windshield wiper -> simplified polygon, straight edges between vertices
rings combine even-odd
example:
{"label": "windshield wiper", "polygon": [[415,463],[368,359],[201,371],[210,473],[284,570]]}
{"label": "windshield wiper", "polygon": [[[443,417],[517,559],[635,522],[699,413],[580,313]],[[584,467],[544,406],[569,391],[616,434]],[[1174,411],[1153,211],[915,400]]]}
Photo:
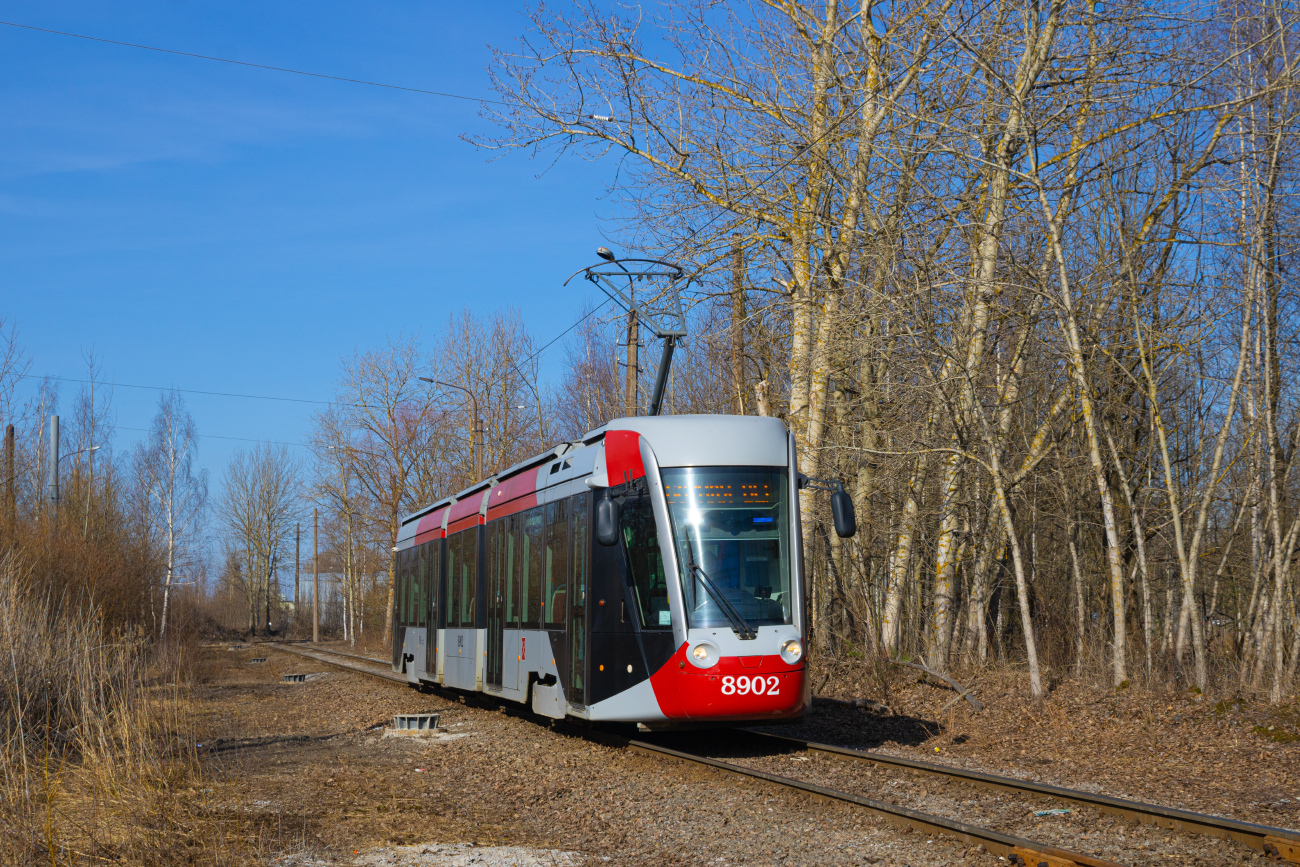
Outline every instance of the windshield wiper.
{"label": "windshield wiper", "polygon": [[730,622],[733,629],[741,640],[751,640],[757,638],[757,633],[747,622],[714,584],[706,572],[694,560],[692,552],[689,564],[690,570],[700,578],[702,584]]}

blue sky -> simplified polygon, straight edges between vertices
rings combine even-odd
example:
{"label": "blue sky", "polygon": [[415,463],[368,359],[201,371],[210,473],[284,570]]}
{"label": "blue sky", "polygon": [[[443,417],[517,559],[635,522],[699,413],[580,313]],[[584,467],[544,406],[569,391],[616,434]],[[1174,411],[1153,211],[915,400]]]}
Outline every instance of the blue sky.
{"label": "blue sky", "polygon": [[[514,153],[495,159],[460,139],[488,128],[476,104],[191,59],[0,26],[0,313],[17,324],[37,374],[82,378],[84,352],[93,349],[113,382],[328,400],[341,357],[404,330],[436,335],[450,312],[465,305],[483,312],[513,304],[541,342],[558,335],[596,296],[588,285],[560,286],[567,275],[592,261],[613,203],[605,193],[613,166],[566,159],[555,166]],[[0,19],[122,41],[475,96],[491,96],[487,83],[488,45],[509,45],[527,26],[517,3],[381,2],[54,2],[0,2]],[[231,452],[252,445],[216,436],[295,442],[306,436],[312,405],[185,395],[204,439],[199,458],[217,481]],[[153,418],[157,392],[118,387],[114,395],[117,450],[130,445]],[[563,356],[559,344],[545,356],[552,373]],[[78,386],[62,385],[65,412]]]}

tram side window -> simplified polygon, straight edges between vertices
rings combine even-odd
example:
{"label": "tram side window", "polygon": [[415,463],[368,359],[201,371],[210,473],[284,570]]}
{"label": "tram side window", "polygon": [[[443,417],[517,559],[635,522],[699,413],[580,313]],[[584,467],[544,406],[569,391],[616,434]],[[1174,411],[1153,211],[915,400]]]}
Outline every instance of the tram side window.
{"label": "tram side window", "polygon": [[419,617],[418,599],[419,593],[418,552],[414,549],[407,549],[405,558],[406,612],[405,621],[407,625],[412,626],[418,625]]}
{"label": "tram side window", "polygon": [[448,597],[446,605],[447,621],[447,627],[456,627],[460,625],[459,612],[460,584],[458,578],[461,561],[461,534],[448,537],[446,542],[447,548],[447,585]]}
{"label": "tram side window", "polygon": [[475,624],[475,606],[477,594],[477,528],[471,528],[458,534],[461,538],[461,563],[459,576],[460,590],[459,606],[460,612],[460,626],[472,628]]}
{"label": "tram side window", "polygon": [[436,597],[437,561],[436,555],[437,542],[426,542],[421,548],[421,561],[423,570],[424,602],[421,617],[422,621],[426,627],[431,626],[431,613],[434,608],[434,601]]}
{"label": "tram side window", "polygon": [[671,627],[667,585],[655,521],[649,497],[643,495],[627,499],[620,510],[622,532],[642,627],[650,629]]}
{"label": "tram side window", "polygon": [[569,499],[572,527],[572,556],[571,605],[581,608],[585,605],[585,594],[587,583],[587,523],[588,515],[586,495],[577,495]]}
{"label": "tram side window", "polygon": [[565,628],[567,613],[569,548],[568,500],[560,500],[546,505],[547,531],[547,543],[545,559],[545,574],[543,606],[547,628],[560,629]]}
{"label": "tram side window", "polygon": [[431,629],[436,629],[438,625],[438,610],[441,603],[440,594],[441,543],[436,539],[424,544],[425,553],[426,575],[429,599],[428,609],[426,613],[427,622]]}
{"label": "tram side window", "polygon": [[398,625],[404,625],[406,621],[405,601],[406,571],[406,551],[398,552],[397,588],[394,598],[395,620]]}
{"label": "tram side window", "polygon": [[489,523],[484,526],[485,542],[485,552],[484,579],[487,586],[486,595],[488,613],[492,611],[495,605],[495,597],[500,587],[500,574],[501,558],[500,553],[501,521]]}
{"label": "tram side window", "polygon": [[418,557],[413,549],[408,558],[407,572],[408,576],[408,603],[407,622],[409,626],[419,626],[419,595],[420,585],[418,569]]}
{"label": "tram side window", "polygon": [[518,570],[516,562],[517,541],[519,530],[519,515],[512,515],[500,521],[503,531],[503,562],[505,571],[504,586],[505,601],[504,610],[505,624],[518,627],[520,620],[517,583]]}
{"label": "tram side window", "polygon": [[522,597],[526,606],[525,613],[525,628],[542,628],[542,590],[546,535],[545,512],[544,507],[538,507],[524,512],[523,527],[524,548],[520,563],[524,568],[524,587]]}
{"label": "tram side window", "polygon": [[428,584],[428,577],[426,569],[426,551],[427,545],[422,545],[413,550],[414,558],[413,570],[418,591],[415,594],[415,609],[413,619],[417,626],[425,626],[427,614]]}

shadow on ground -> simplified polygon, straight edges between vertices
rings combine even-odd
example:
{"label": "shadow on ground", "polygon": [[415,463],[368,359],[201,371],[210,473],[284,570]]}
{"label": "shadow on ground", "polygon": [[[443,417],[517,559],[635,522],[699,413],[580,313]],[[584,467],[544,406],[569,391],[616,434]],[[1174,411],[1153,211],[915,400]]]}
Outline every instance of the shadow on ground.
{"label": "shadow on ground", "polygon": [[[872,749],[886,745],[915,746],[922,744],[939,734],[942,728],[938,722],[915,717],[895,715],[867,708],[846,706],[843,702],[815,699],[808,715],[799,724],[752,728],[791,737],[808,739],[856,749]],[[734,728],[680,732],[667,732],[637,735],[640,739],[674,749],[705,754],[715,758],[749,758],[799,752],[796,745],[784,748],[767,739],[746,737]]]}

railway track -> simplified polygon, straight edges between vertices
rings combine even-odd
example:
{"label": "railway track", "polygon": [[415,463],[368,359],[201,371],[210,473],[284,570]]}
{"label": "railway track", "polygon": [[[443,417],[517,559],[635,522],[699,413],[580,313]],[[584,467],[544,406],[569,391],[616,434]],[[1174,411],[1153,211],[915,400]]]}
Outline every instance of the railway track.
{"label": "railway track", "polygon": [[[1149,824],[1193,835],[1203,835],[1237,841],[1281,862],[1300,864],[1300,835],[1293,831],[1044,784],[739,728],[736,734],[766,742],[787,751],[794,749],[847,761],[864,762],[892,770],[921,774],[1027,797],[1045,797],[1115,815],[1132,822]],[[1123,867],[1115,862],[953,819],[704,755],[700,751],[684,750],[641,739],[566,725],[564,730],[609,745],[619,746],[642,754],[705,766],[805,793],[821,799],[851,803],[896,826],[957,839],[971,845],[980,845],[1014,865],[1033,867]],[[323,648],[304,649],[290,645],[272,644],[277,649],[347,670],[407,685],[408,681],[388,670],[389,661]]]}
{"label": "railway track", "polygon": [[881,767],[958,781],[979,787],[1023,795],[1039,796],[1094,809],[1099,812],[1118,816],[1128,821],[1152,825],[1191,834],[1222,838],[1244,844],[1267,855],[1300,864],[1300,833],[1289,830],[1051,785],[849,748],[845,748],[766,732],[744,730],[746,735],[784,746],[837,759],[868,762]]}
{"label": "railway track", "polygon": [[[272,642],[267,645],[279,650],[339,668],[387,680],[409,686],[409,681],[405,678],[393,673],[389,661],[314,646],[309,651],[293,645]],[[367,667],[338,659],[332,659],[327,656],[334,656],[361,661],[373,667]]]}

